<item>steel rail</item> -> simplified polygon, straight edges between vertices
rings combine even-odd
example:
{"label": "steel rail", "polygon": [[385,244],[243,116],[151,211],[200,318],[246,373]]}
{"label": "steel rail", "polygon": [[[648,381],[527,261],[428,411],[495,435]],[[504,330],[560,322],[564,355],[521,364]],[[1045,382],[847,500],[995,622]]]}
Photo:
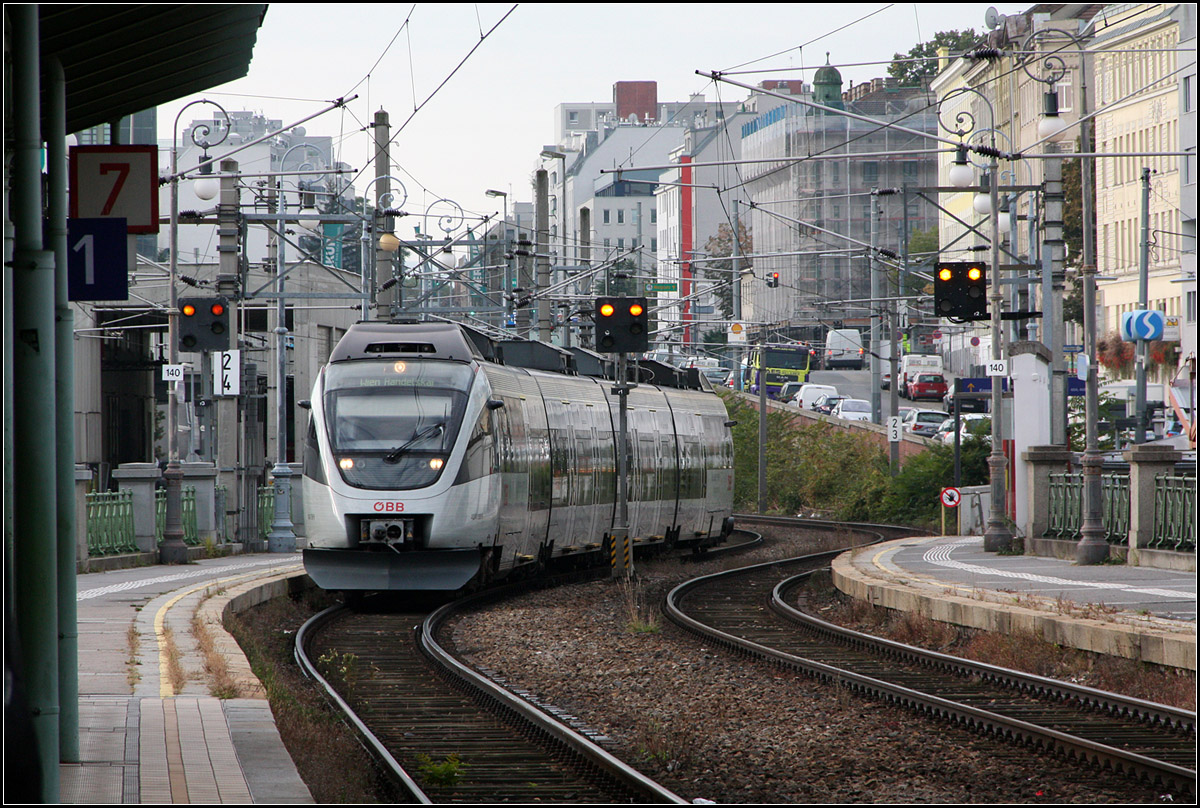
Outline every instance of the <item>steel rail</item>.
{"label": "steel rail", "polygon": [[410,793],[412,799],[420,804],[434,804],[431,799],[393,756],[386,747],[358,716],[354,710],[319,672],[308,655],[308,644],[314,634],[348,610],[344,605],[337,605],[323,611],[304,623],[296,633],[294,645],[294,658],[305,675],[317,682],[324,691],[326,697],[331,701],[362,739],[368,750],[380,763],[400,786]]}
{"label": "steel rail", "polygon": [[[663,608],[668,619],[690,632],[710,641],[715,641],[735,650],[775,662],[847,686],[853,690],[889,699],[905,706],[1007,737],[1033,742],[1078,755],[1092,761],[1110,761],[1141,774],[1151,774],[1195,794],[1195,771],[1142,755],[1121,750],[1059,731],[956,702],[797,655],[729,633],[688,615],[681,604],[686,595],[707,585],[787,565],[813,564],[838,553],[831,552],[766,563],[700,577],[680,584],[667,594]],[[1172,708],[1160,706],[1153,714],[1172,726],[1188,726],[1186,710],[1176,717]],[[861,644],[876,638],[854,632],[853,642]],[[902,644],[892,643],[885,646],[889,650]],[[839,627],[833,626],[829,631],[840,633]],[[963,660],[962,665],[981,665]],[[774,593],[779,591],[781,584],[774,587]],[[1147,714],[1147,708],[1143,707],[1141,714]],[[1194,728],[1193,713],[1190,725]]]}

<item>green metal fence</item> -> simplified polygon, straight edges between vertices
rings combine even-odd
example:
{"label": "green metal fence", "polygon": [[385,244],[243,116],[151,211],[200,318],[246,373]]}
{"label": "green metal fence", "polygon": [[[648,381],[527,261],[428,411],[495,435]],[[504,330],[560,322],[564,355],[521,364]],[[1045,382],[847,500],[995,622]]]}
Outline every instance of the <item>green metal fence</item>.
{"label": "green metal fence", "polygon": [[1196,548],[1196,512],[1197,480],[1195,476],[1184,476],[1172,474],[1160,474],[1155,477],[1155,512],[1153,540],[1149,543],[1151,548],[1193,553]]}
{"label": "green metal fence", "polygon": [[[1046,536],[1063,539],[1077,540],[1081,535],[1083,488],[1083,475],[1079,473],[1050,474],[1050,512]],[[1122,474],[1103,474],[1101,478],[1101,515],[1106,539],[1109,543],[1123,546],[1128,543],[1130,512],[1129,477]]]}
{"label": "green metal fence", "polygon": [[134,521],[132,492],[128,490],[111,492],[99,492],[86,494],[87,522],[87,544],[89,556],[103,556],[137,551]]}
{"label": "green metal fence", "polygon": [[[199,546],[196,503],[196,490],[194,486],[183,486],[181,493],[181,505],[184,536],[184,543],[189,546]],[[166,517],[166,489],[157,489],[155,498],[156,512],[156,537],[159,544],[164,540]]]}

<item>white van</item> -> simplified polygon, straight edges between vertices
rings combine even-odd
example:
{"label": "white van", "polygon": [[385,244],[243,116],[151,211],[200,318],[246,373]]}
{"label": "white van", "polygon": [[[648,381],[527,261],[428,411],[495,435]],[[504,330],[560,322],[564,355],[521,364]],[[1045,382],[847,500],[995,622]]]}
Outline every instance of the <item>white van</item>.
{"label": "white van", "polygon": [[826,339],[824,369],[832,369],[838,367],[846,367],[860,370],[864,367],[865,353],[860,332],[854,329],[835,329],[828,332]]}
{"label": "white van", "polygon": [[927,354],[908,354],[901,358],[898,370],[897,387],[898,394],[902,397],[908,397],[908,386],[910,382],[914,381],[918,373],[943,373],[943,367],[942,359],[939,355]]}
{"label": "white van", "polygon": [[825,395],[838,395],[836,387],[831,385],[807,383],[800,390],[794,399],[795,402],[800,409],[807,410],[811,410],[816,400]]}

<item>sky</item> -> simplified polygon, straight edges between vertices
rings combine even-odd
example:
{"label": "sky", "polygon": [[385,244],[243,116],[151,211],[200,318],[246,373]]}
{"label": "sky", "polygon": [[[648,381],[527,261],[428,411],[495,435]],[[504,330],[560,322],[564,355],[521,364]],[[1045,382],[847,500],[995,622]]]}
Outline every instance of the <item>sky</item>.
{"label": "sky", "polygon": [[[187,103],[206,97],[230,111],[251,110],[291,125],[327,107],[330,100],[358,96],[345,107],[303,123],[308,134],[334,136],[342,161],[365,173],[356,186],[360,193],[375,171],[369,166],[371,135],[365,128],[377,109],[388,111],[392,127],[392,175],[400,178],[407,192],[406,211],[422,212],[439,198],[453,199],[471,216],[501,213],[502,200],[485,196],[485,189],[508,190],[510,203],[532,200],[531,176],[542,148],[555,142],[554,107],[565,102],[612,102],[612,86],[619,81],[656,80],[659,101],[679,101],[699,92],[708,100],[739,101],[748,97],[745,90],[698,75],[696,71],[786,71],[741,73],[729,77],[751,86],[765,79],[802,78],[808,82],[826,59],[839,68],[847,85],[887,75],[887,61],[944,30],[985,29],[986,4],[901,4],[346,4],[270,4],[260,30],[247,77],[158,108],[159,138],[170,142],[176,116]],[[181,132],[192,118],[210,114],[211,107],[196,106],[179,121]],[[1001,14],[1017,14],[1028,6],[995,5]]]}

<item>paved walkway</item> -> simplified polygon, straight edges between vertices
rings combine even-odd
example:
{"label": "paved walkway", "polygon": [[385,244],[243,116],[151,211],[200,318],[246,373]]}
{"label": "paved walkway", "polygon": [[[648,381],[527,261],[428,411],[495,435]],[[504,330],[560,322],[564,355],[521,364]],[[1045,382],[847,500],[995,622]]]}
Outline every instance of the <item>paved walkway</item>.
{"label": "paved walkway", "polygon": [[943,621],[1000,632],[1026,630],[1063,645],[1196,671],[1196,573],[1112,564],[1080,566],[1066,560],[1031,556],[1012,556],[983,551],[982,536],[941,536],[906,538],[845,553],[832,565],[835,584],[843,591],[882,606],[921,613]]}
{"label": "paved walkway", "polygon": [[[277,593],[286,589],[286,579],[302,571],[298,554],[237,556],[178,566],[158,566],[81,575],[78,580],[80,762],[60,766],[61,801],[66,804],[121,803],[312,803],[312,799],[282,743],[262,689],[237,645],[221,626],[221,613],[230,599],[267,585]],[[219,699],[210,694],[211,680],[197,634],[202,632],[226,663],[239,697]]]}

